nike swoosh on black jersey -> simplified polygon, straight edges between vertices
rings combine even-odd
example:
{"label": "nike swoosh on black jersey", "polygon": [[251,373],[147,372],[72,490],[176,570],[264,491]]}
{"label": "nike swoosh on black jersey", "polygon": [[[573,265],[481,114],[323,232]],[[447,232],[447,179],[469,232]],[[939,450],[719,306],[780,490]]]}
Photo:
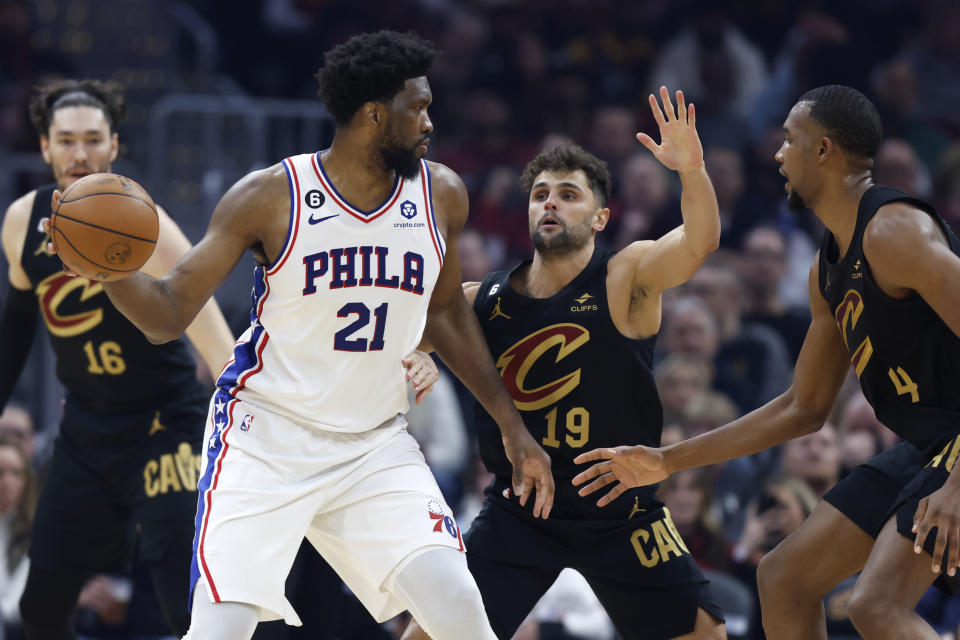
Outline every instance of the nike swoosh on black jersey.
{"label": "nike swoosh on black jersey", "polygon": [[335,214],[321,218],[315,219],[312,214],[308,219],[308,223],[312,225],[316,224],[323,221],[339,216],[339,214]]}

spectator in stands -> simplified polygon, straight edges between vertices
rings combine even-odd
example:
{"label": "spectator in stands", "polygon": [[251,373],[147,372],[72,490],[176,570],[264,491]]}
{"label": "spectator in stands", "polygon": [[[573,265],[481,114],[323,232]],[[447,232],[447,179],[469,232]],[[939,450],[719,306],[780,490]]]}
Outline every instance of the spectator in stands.
{"label": "spectator in stands", "polygon": [[731,549],[711,511],[713,499],[713,476],[706,467],[682,471],[669,477],[661,485],[661,497],[668,508],[673,522],[697,563],[702,569],[729,572],[732,566]]}
{"label": "spectator in stands", "polygon": [[472,227],[465,227],[462,231],[458,240],[458,248],[462,274],[464,281],[480,281],[494,267],[494,261],[491,255],[489,238]]}
{"label": "spectator in stands", "polygon": [[960,228],[960,141],[949,147],[942,155],[934,171],[933,185],[934,191],[934,199],[941,214],[954,229]]}
{"label": "spectator in stands", "polygon": [[810,311],[804,307],[788,305],[781,296],[781,288],[787,268],[787,247],[785,238],[779,229],[765,225],[749,231],[744,238],[740,254],[739,273],[743,284],[744,302],[743,322],[764,325],[776,331],[784,341],[794,361],[798,356],[810,322]]}
{"label": "spectator in stands", "polygon": [[761,558],[769,552],[802,524],[816,506],[818,498],[804,481],[792,476],[779,476],[768,481],[754,500],[746,508],[746,523],[733,551],[734,573],[756,595],[755,620],[751,628],[756,629],[755,638],[763,638],[762,631],[756,573]]}
{"label": "spectator in stands", "polygon": [[12,402],[6,405],[0,416],[0,435],[16,442],[22,447],[35,471],[37,470],[36,449],[36,437],[33,420],[30,414],[24,407]]}
{"label": "spectator in stands", "polygon": [[751,115],[753,102],[767,83],[767,65],[762,53],[732,22],[724,2],[718,1],[699,6],[688,23],[663,46],[648,80],[648,86],[654,87],[662,85],[688,87],[689,93],[704,101],[704,118],[698,120],[698,129],[702,129],[704,144],[735,144],[746,139],[747,120]]}
{"label": "spectator in stands", "polygon": [[498,165],[491,168],[483,177],[480,185],[471,201],[471,225],[485,237],[485,244],[492,262],[498,265],[513,261],[529,252],[530,242],[527,230],[514,222],[524,216],[526,206],[519,185],[519,171],[512,167],[504,165]]}
{"label": "spectator in stands", "polygon": [[710,389],[712,381],[712,367],[705,361],[679,354],[669,356],[656,365],[655,372],[655,379],[664,414],[664,424],[685,423],[690,406]]}
{"label": "spectator in stands", "polygon": [[[636,117],[633,110],[629,107],[617,105],[602,105],[594,110],[591,121],[589,151],[601,159],[607,162],[611,175],[619,175],[629,158],[636,152],[635,135],[638,130]],[[621,185],[616,185],[615,189],[619,190]],[[618,190],[613,193],[618,194]]]}
{"label": "spectator in stands", "polygon": [[922,198],[929,198],[931,189],[931,182],[928,170],[920,161],[915,151],[905,140],[897,138],[887,138],[878,149],[875,160],[874,175],[877,183],[902,190],[915,197]]}
{"label": "spectator in stands", "polygon": [[662,165],[645,152],[636,154],[627,159],[621,170],[619,196],[611,207],[615,212],[611,217],[612,249],[619,250],[637,240],[658,238],[682,223],[679,200],[671,191],[670,177]]}
{"label": "spectator in stands", "polygon": [[8,435],[0,435],[0,621],[3,625],[3,635],[6,640],[16,640],[24,637],[20,622],[19,601],[25,585],[29,566],[28,549],[37,496],[37,489],[31,461],[20,441]]}
{"label": "spectator in stands", "polygon": [[751,411],[784,391],[790,383],[791,365],[784,341],[776,332],[762,325],[744,323],[742,319],[743,299],[743,286],[729,258],[715,253],[701,267],[685,287],[686,291],[700,298],[716,319],[718,330],[719,346],[714,358],[715,371],[714,384],[716,389],[725,393],[735,402],[742,413]]}
{"label": "spectator in stands", "polygon": [[735,249],[739,247],[745,234],[752,228],[766,221],[769,216],[768,210],[759,199],[750,197],[745,188],[746,182],[742,157],[738,148],[715,146],[705,150],[705,160],[711,168],[711,176],[717,195],[720,212],[722,229],[720,247],[727,249]]}
{"label": "spectator in stands", "polygon": [[960,6],[952,0],[931,0],[920,5],[924,24],[922,36],[914,40],[900,56],[912,67],[916,79],[917,95],[922,97],[916,102],[917,117],[947,132],[960,131],[960,111],[956,108],[960,100],[960,30]]}
{"label": "spectator in stands", "polygon": [[706,390],[706,392],[693,398],[687,407],[683,417],[689,437],[693,437],[714,429],[735,419],[740,415],[735,404],[722,392]]}
{"label": "spectator in stands", "polygon": [[841,463],[841,449],[837,430],[831,422],[826,422],[820,430],[784,443],[781,463],[784,472],[801,479],[811,488],[819,500],[822,496],[839,481]]}

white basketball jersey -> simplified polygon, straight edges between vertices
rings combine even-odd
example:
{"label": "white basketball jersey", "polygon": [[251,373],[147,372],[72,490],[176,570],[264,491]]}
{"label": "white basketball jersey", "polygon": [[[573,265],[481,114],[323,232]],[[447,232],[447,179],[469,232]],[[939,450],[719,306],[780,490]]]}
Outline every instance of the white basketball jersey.
{"label": "white basketball jersey", "polygon": [[325,174],[319,153],[294,156],[283,161],[289,182],[291,204],[290,226],[283,250],[272,265],[256,267],[250,326],[235,345],[234,356],[218,379],[218,386],[236,397],[327,431],[364,432],[408,409],[405,373],[400,361],[418,345],[424,329],[428,304],[442,264],[445,248],[434,217],[429,170],[424,160],[416,180],[399,179],[382,205],[368,212],[355,208],[339,194]]}

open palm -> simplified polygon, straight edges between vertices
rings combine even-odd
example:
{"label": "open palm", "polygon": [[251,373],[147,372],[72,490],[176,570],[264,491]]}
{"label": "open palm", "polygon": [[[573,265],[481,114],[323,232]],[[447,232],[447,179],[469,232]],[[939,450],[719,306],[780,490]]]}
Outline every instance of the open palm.
{"label": "open palm", "polygon": [[665,466],[662,454],[658,449],[638,445],[596,449],[577,456],[573,462],[580,464],[597,462],[573,478],[573,484],[577,486],[593,480],[579,491],[580,496],[588,495],[610,484],[614,484],[610,491],[600,498],[597,503],[601,507],[608,504],[630,488],[654,484],[666,478],[669,474]]}
{"label": "open palm", "polygon": [[663,105],[662,110],[655,96],[651,93],[649,100],[653,116],[659,127],[661,141],[659,145],[648,135],[641,132],[635,136],[665,166],[671,170],[680,171],[700,168],[703,163],[703,149],[695,126],[696,120],[695,108],[692,103],[687,107],[682,90],[676,90],[677,105],[675,109],[666,86],[660,86],[660,94]]}

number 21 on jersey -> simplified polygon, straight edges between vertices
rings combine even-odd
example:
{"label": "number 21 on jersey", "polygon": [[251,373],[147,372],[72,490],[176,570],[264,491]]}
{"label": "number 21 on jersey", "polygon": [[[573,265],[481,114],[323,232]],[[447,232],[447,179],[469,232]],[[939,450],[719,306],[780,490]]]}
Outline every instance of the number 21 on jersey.
{"label": "number 21 on jersey", "polygon": [[337,312],[337,317],[344,318],[356,316],[355,320],[334,335],[334,350],[359,352],[383,350],[384,345],[384,336],[388,307],[388,303],[384,303],[372,310],[375,320],[372,340],[363,337],[351,338],[351,336],[370,324],[370,310],[365,304],[358,302],[344,304]]}

